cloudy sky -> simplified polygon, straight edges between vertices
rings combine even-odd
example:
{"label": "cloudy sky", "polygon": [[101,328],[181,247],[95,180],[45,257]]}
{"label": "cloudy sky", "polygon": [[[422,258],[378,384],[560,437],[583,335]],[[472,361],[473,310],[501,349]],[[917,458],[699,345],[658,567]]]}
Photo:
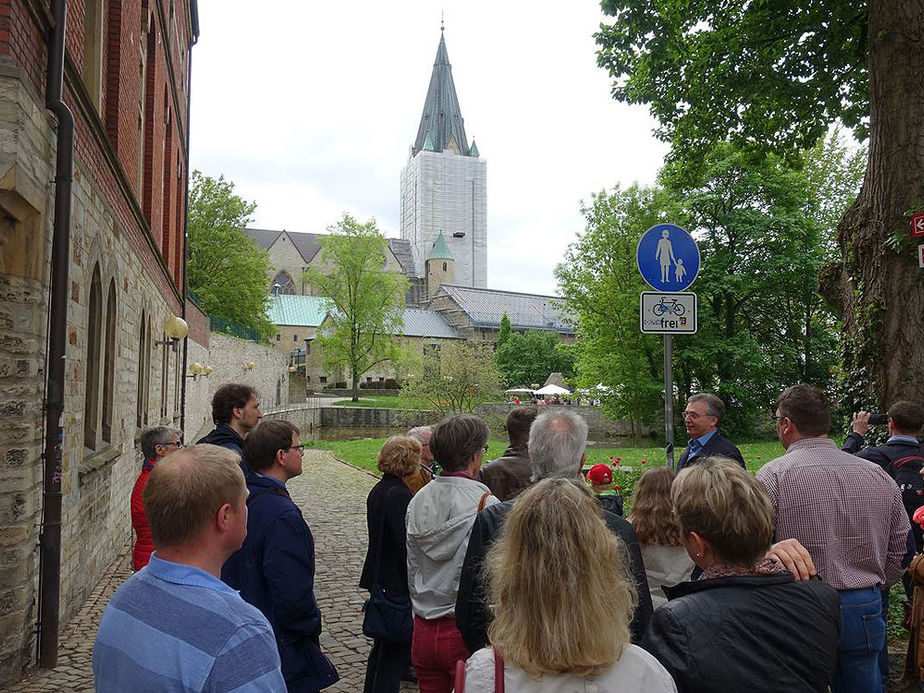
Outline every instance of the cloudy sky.
{"label": "cloudy sky", "polygon": [[557,292],[553,271],[568,244],[584,226],[579,204],[594,192],[620,184],[652,181],[668,148],[651,136],[653,124],[645,108],[625,106],[610,100],[608,76],[596,66],[593,35],[603,16],[594,0],[544,4],[488,0],[308,2],[304,0],[199,0],[201,38],[193,53],[191,165],[212,177],[221,174],[235,183],[238,195],[257,203],[253,226],[322,233],[346,211],[363,220],[374,217],[385,236],[398,236],[398,180],[418,125],[440,35],[441,13],[445,19],[445,37],[466,130],[488,163],[488,283],[491,288],[552,294]]}

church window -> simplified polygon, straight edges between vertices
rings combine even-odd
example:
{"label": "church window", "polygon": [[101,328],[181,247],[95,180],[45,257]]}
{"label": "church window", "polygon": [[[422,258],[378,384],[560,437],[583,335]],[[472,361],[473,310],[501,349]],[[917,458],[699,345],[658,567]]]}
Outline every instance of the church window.
{"label": "church window", "polygon": [[273,287],[274,293],[281,294],[293,295],[296,293],[294,281],[285,269],[277,274],[273,281]]}
{"label": "church window", "polygon": [[299,335],[295,334],[293,336],[293,342],[298,342],[298,336]]}
{"label": "church window", "polygon": [[114,388],[116,341],[116,295],[115,280],[111,279],[109,286],[106,309],[105,346],[103,365],[103,376],[104,384],[102,402],[102,438],[107,443],[113,443],[113,434]]}
{"label": "church window", "polygon": [[137,404],[136,419],[136,426],[139,430],[147,426],[148,416],[148,402],[150,383],[150,366],[151,346],[150,321],[144,310],[142,310],[140,325],[139,345],[137,361],[138,365]]}
{"label": "church window", "polygon": [[281,335],[282,334],[278,333],[276,335],[276,340],[277,342],[281,341]]}
{"label": "church window", "polygon": [[447,261],[442,263],[442,268],[443,272],[446,272],[448,267]]}
{"label": "church window", "polygon": [[103,52],[103,5],[102,0],[88,0],[85,4],[82,77],[87,91],[94,106],[98,111],[101,105]]}
{"label": "church window", "polygon": [[102,326],[102,306],[100,273],[98,264],[94,269],[92,276],[88,303],[87,346],[85,365],[86,373],[84,411],[84,445],[91,450],[97,450],[97,434],[99,427],[99,395],[100,353]]}

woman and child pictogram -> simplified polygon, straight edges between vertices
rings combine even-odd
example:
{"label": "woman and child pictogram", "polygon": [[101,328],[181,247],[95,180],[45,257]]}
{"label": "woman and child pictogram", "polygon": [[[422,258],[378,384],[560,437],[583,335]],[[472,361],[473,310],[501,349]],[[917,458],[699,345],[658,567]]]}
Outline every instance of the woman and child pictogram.
{"label": "woman and child pictogram", "polygon": [[670,234],[669,230],[662,230],[662,237],[658,242],[655,252],[655,258],[660,264],[661,282],[670,282],[670,273],[671,263],[674,262],[674,281],[681,282],[686,274],[686,269],[683,263],[683,259],[675,257],[672,244],[669,238]]}

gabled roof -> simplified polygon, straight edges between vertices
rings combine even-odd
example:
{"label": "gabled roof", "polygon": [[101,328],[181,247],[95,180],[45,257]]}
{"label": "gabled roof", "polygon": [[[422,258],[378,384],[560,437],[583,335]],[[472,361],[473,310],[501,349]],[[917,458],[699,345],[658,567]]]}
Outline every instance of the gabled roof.
{"label": "gabled roof", "polygon": [[447,149],[457,149],[457,153],[466,156],[472,156],[465,133],[463,121],[451,71],[451,67],[441,27],[441,36],[417,135],[413,147],[413,155],[423,150],[441,152]]}
{"label": "gabled roof", "polygon": [[447,244],[442,230],[440,230],[436,239],[433,244],[427,259],[433,259],[454,260],[450,250]]}
{"label": "gabled roof", "polygon": [[255,241],[261,250],[268,250],[284,231],[249,228],[245,228],[243,232]]}
{"label": "gabled roof", "polygon": [[562,299],[558,297],[442,284],[434,298],[446,294],[467,316],[473,327],[498,329],[502,316],[506,312],[514,330],[540,330],[553,331],[564,334],[574,334],[574,329],[569,320],[569,314],[565,311]]}
{"label": "gabled roof", "polygon": [[409,239],[395,238],[388,238],[387,240],[391,251],[402,267],[404,271],[405,276],[411,277],[416,276],[416,272],[411,243]]}
{"label": "gabled roof", "polygon": [[318,238],[326,234],[321,234],[270,230],[262,229],[244,228],[245,234],[254,239],[262,250],[268,250],[283,234],[287,236],[306,263],[310,263],[321,248]]}
{"label": "gabled roof", "polygon": [[461,336],[455,328],[447,322],[443,315],[436,311],[416,308],[405,308],[403,317],[404,324],[401,332],[404,336],[415,337],[453,338],[461,340]]}
{"label": "gabled roof", "polygon": [[267,315],[270,321],[279,326],[318,327],[322,322],[333,304],[325,297],[284,294],[274,295],[270,299]]}

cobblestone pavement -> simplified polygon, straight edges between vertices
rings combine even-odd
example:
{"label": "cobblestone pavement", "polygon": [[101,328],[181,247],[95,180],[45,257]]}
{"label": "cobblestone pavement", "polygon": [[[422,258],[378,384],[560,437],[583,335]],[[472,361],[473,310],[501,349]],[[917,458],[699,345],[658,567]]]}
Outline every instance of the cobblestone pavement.
{"label": "cobblestone pavement", "polygon": [[[366,593],[357,586],[366,549],[365,498],[377,479],[370,474],[339,462],[329,452],[305,449],[303,475],[288,482],[291,497],[300,507],[313,533],[316,544],[316,568],[315,591],[323,616],[322,648],[338,669],[341,679],[335,686],[325,689],[325,693],[351,693],[362,690],[366,660],[371,644],[361,633],[361,609]],[[4,693],[36,693],[50,691],[93,691],[92,647],[102,611],[112,594],[130,574],[130,546],[125,546],[85,604],[62,632],[58,664],[54,670],[35,670],[25,679],[0,690]],[[404,683],[401,692],[417,691],[417,685]]]}

